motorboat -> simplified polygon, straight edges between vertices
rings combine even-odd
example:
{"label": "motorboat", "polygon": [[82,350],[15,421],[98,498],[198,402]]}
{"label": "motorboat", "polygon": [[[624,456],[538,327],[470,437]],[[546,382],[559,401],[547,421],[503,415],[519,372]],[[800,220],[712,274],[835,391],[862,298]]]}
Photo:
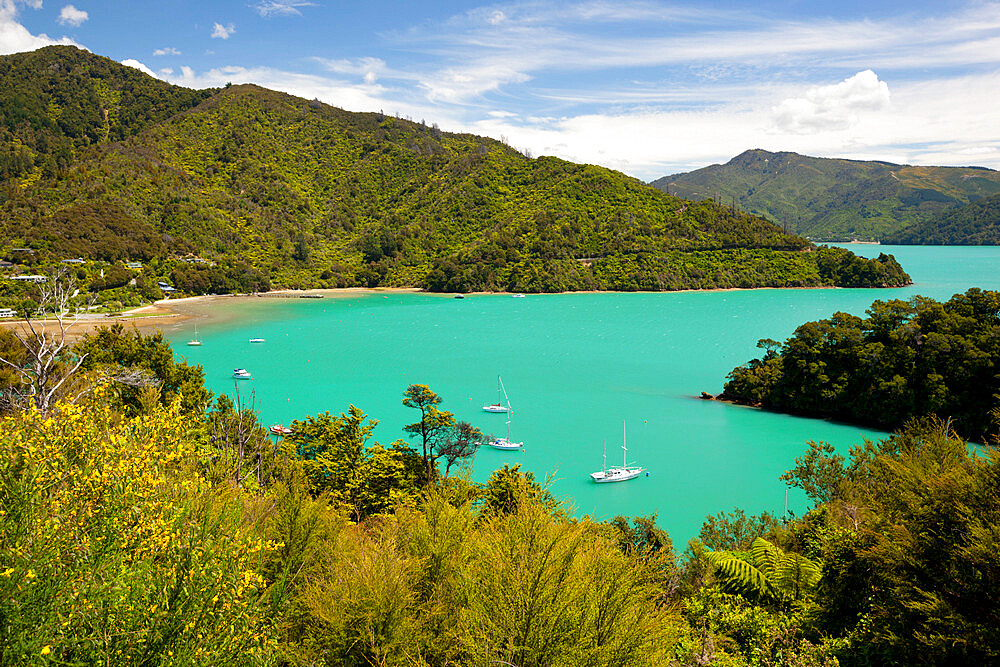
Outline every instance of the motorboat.
{"label": "motorboat", "polygon": [[233,377],[236,379],[251,379],[252,377],[251,373],[247,370],[243,368],[235,368],[233,372]]}

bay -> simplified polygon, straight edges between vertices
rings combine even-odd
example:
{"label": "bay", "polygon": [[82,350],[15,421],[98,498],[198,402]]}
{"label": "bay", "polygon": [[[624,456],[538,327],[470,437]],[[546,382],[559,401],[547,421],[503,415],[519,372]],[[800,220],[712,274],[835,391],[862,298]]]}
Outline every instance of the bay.
{"label": "bay", "polygon": [[[510,439],[524,442],[523,451],[479,450],[470,477],[481,482],[503,464],[518,464],[550,482],[553,493],[572,503],[578,513],[599,518],[656,513],[679,549],[696,535],[706,515],[739,507],[750,513],[783,511],[785,488],[778,478],[804,450],[808,439],[829,441],[841,451],[883,433],[851,425],[794,417],[694,398],[702,391],[719,392],[729,370],[755,356],[758,338],[785,339],[801,323],[843,311],[861,315],[873,300],[923,296],[945,299],[972,286],[1000,290],[1000,248],[845,245],[862,256],[893,253],[915,280],[914,286],[897,289],[770,289],[709,292],[555,294],[512,298],[508,295],[472,295],[460,300],[447,295],[390,292],[348,295],[315,300],[262,298],[212,301],[214,323],[195,319],[165,332],[178,355],[204,367],[208,387],[232,395],[237,385],[244,400],[252,400],[266,425],[328,410],[337,414],[354,404],[379,421],[374,438],[384,444],[405,436],[401,428],[417,416],[401,404],[403,390],[411,383],[427,384],[445,400],[440,407],[496,435],[505,433],[505,416],[483,413],[481,406],[496,399],[496,377],[501,374],[514,409]],[[593,485],[588,474],[601,468],[605,442],[610,465],[620,463],[623,421],[628,431],[629,460],[649,469],[649,476],[618,484]],[[794,489],[788,495],[788,507],[801,514],[806,499]],[[203,347],[186,347],[193,323],[198,321]],[[231,377],[234,366],[250,369],[254,379],[237,383]]]}

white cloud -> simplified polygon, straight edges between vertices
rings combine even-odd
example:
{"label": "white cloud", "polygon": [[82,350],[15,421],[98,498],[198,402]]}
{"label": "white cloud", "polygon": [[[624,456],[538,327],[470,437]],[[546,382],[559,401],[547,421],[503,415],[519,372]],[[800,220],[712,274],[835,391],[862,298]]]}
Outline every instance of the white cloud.
{"label": "white cloud", "polygon": [[216,22],[213,27],[211,37],[226,40],[233,34],[236,32],[234,24],[230,23],[225,26]]}
{"label": "white cloud", "polygon": [[180,51],[174,47],[164,47],[166,48],[156,49],[153,53],[154,56],[177,55],[181,55],[181,51]]}
{"label": "white cloud", "polygon": [[268,17],[276,15],[302,15],[298,8],[305,7],[316,6],[316,3],[305,0],[263,0],[250,5],[263,17]]}
{"label": "white cloud", "polygon": [[865,70],[836,84],[809,88],[804,97],[786,99],[773,109],[775,126],[781,131],[797,134],[804,134],[847,129],[857,122],[863,111],[880,111],[889,107],[890,97],[888,85],[871,70]]}
{"label": "white cloud", "polygon": [[23,4],[34,9],[39,9],[41,5],[41,0],[32,0],[21,3],[14,0],[0,0],[0,55],[36,50],[43,47],[56,44],[77,46],[83,48],[69,37],[64,36],[58,39],[51,38],[45,33],[34,35],[18,21],[19,5]]}
{"label": "white cloud", "polygon": [[[333,59],[315,58],[326,70],[336,73],[356,75],[361,77],[369,84],[373,84],[387,69],[385,61],[379,58],[369,57],[363,57],[356,59]],[[392,74],[393,78],[401,78],[406,75],[397,72]]]}
{"label": "white cloud", "polygon": [[68,4],[62,8],[57,20],[60,24],[77,27],[89,19],[88,12],[78,9],[73,4]]}
{"label": "white cloud", "polygon": [[143,72],[152,77],[157,78],[157,75],[147,66],[141,62],[135,59],[127,59],[122,61],[121,60],[121,64],[137,69]]}

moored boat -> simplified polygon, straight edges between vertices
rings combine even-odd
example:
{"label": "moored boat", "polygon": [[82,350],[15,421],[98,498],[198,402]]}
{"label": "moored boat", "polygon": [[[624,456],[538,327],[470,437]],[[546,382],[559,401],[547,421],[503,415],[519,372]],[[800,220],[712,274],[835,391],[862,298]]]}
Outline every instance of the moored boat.
{"label": "moored boat", "polygon": [[606,465],[606,446],[604,456],[604,465],[601,471],[594,472],[590,474],[593,481],[597,483],[604,483],[625,481],[633,479],[642,474],[647,469],[636,466],[629,466],[627,460],[627,452],[625,432],[625,424],[623,420],[623,465],[620,467],[614,467],[608,468]]}
{"label": "moored boat", "polygon": [[243,368],[235,368],[233,372],[233,377],[236,379],[251,379],[252,377],[251,373],[247,370]]}

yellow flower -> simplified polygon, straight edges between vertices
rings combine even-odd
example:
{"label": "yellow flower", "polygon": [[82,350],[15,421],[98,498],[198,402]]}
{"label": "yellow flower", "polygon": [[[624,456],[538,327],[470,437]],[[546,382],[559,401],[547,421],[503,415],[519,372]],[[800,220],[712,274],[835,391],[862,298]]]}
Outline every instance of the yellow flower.
{"label": "yellow flower", "polygon": [[6,577],[10,578],[9,577],[15,570],[15,568],[9,568],[2,573],[2,576]]}
{"label": "yellow flower", "polygon": [[41,650],[41,655],[47,655],[51,653],[51,649],[50,645],[45,645]]}

